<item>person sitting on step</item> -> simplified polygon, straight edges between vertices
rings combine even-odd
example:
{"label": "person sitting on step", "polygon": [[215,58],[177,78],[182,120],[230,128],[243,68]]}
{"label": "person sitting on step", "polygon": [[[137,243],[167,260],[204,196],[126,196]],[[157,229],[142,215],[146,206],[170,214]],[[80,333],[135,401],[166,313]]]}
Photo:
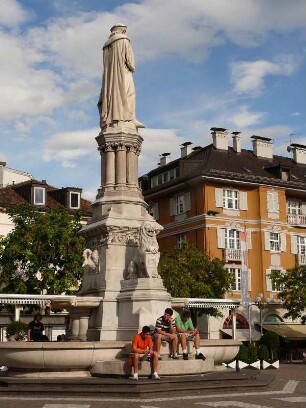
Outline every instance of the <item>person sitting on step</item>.
{"label": "person sitting on step", "polygon": [[194,328],[190,312],[189,310],[185,310],[179,315],[177,315],[174,321],[179,341],[181,345],[183,353],[183,359],[188,361],[187,341],[193,341],[196,352],[195,359],[200,359],[204,360],[206,359],[203,354],[200,350],[200,335],[198,330]]}
{"label": "person sitting on step", "polygon": [[138,372],[139,360],[144,361],[150,361],[151,369],[151,375],[148,377],[158,381],[160,378],[157,372],[158,360],[158,356],[157,352],[153,351],[153,343],[149,326],[143,326],[142,331],[138,334],[133,337],[130,357],[132,361],[133,375],[129,378],[134,380],[138,380]]}
{"label": "person sitting on step", "polygon": [[174,311],[170,308],[166,308],[163,315],[159,318],[156,321],[155,327],[155,331],[153,336],[155,345],[155,349],[158,353],[158,357],[161,361],[160,350],[162,341],[166,341],[169,343],[170,351],[170,357],[174,359],[178,359],[177,352],[177,348],[178,340],[174,324],[174,321],[172,317]]}

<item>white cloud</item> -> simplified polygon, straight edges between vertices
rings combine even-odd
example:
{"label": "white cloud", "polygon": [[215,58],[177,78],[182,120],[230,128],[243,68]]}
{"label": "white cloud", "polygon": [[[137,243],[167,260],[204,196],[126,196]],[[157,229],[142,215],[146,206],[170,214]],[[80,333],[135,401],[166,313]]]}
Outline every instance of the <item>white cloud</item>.
{"label": "white cloud", "polygon": [[27,11],[15,0],[1,0],[0,26],[3,26],[9,28],[15,28],[21,24],[27,21],[31,18],[31,13]]}
{"label": "white cloud", "polygon": [[55,160],[60,161],[62,166],[66,168],[71,168],[76,166],[76,160],[83,159],[90,155],[92,156],[96,150],[97,147],[95,139],[99,132],[97,128],[80,131],[64,132],[57,133],[49,137],[43,144],[43,152],[42,157],[44,161],[48,161]]}
{"label": "white cloud", "polygon": [[230,67],[231,69],[231,81],[234,85],[234,89],[237,93],[242,94],[252,92],[256,95],[263,89],[265,77],[272,75],[285,75],[287,76],[292,74],[296,65],[291,55],[286,57],[282,56],[275,62],[264,60],[231,63]]}
{"label": "white cloud", "polygon": [[254,125],[258,123],[264,118],[265,114],[264,112],[251,112],[247,106],[241,106],[236,114],[235,111],[233,114],[229,116],[230,121],[231,121],[233,126],[240,128],[248,127]]}
{"label": "white cloud", "polygon": [[175,129],[142,129],[141,134],[144,139],[142,146],[142,151],[139,160],[140,175],[157,167],[158,162],[161,154],[167,152],[171,152],[171,159],[173,160],[179,157],[180,153],[180,145],[185,141],[183,137],[178,136]]}

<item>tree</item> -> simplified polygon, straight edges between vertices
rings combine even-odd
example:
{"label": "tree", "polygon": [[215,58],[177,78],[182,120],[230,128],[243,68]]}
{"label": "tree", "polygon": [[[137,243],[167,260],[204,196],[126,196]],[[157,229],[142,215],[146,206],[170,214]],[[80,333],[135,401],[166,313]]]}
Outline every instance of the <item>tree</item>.
{"label": "tree", "polygon": [[[175,247],[172,253],[166,252],[162,254],[159,266],[159,272],[166,288],[173,297],[190,298],[223,298],[226,291],[230,288],[232,281],[232,275],[228,273],[220,259],[216,258],[210,258],[209,255],[203,253],[193,246],[186,243],[182,248]],[[216,315],[216,311],[206,309],[205,313]]]}
{"label": "tree", "polygon": [[273,281],[275,285],[281,289],[278,295],[279,299],[283,301],[284,308],[289,311],[284,315],[285,318],[289,317],[293,319],[301,318],[302,321],[305,325],[306,321],[306,266],[298,266],[291,269],[288,269],[284,275],[281,271],[273,271]]}
{"label": "tree", "polygon": [[0,243],[0,266],[2,291],[9,293],[28,293],[35,294],[47,293],[51,294],[72,293],[71,288],[77,287],[82,275],[82,256],[86,240],[79,233],[81,227],[79,211],[70,216],[65,208],[60,206],[49,210],[44,214],[27,204],[8,207],[7,212],[16,227]]}

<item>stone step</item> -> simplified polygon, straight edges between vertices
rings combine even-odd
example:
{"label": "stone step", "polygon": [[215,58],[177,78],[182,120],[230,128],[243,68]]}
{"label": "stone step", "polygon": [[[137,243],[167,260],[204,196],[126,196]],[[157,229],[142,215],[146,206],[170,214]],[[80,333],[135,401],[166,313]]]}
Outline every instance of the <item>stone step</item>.
{"label": "stone step", "polygon": [[243,373],[234,371],[216,372],[199,375],[170,376],[162,377],[160,381],[156,381],[145,378],[141,378],[137,381],[130,380],[126,378],[103,378],[99,377],[79,378],[38,379],[5,377],[0,378],[0,395],[13,392],[22,392],[24,395],[36,393],[71,393],[74,395],[96,395],[114,397],[136,397],[140,398],[158,393],[159,397],[173,395],[177,395],[178,392],[199,391],[211,393],[213,390],[217,390],[254,389],[261,387],[267,386],[274,380],[275,376],[272,372],[268,373],[263,373],[256,370],[247,370]]}
{"label": "stone step", "polygon": [[[195,360],[194,357],[184,361],[181,356],[178,360],[174,360],[168,357],[163,356],[162,360],[158,362],[158,373],[163,376],[184,375],[199,374],[211,372],[214,370],[214,359],[199,360]],[[96,377],[112,376],[118,377],[130,375],[131,371],[128,365],[127,359],[121,360],[98,361],[90,370],[91,375]],[[151,372],[150,363],[146,361],[142,362],[139,362],[139,377],[143,376],[147,377]]]}

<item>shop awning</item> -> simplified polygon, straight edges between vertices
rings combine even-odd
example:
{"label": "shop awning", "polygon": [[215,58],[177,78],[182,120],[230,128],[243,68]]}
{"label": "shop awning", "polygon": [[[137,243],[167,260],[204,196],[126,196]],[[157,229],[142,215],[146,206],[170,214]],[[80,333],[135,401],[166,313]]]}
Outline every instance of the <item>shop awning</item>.
{"label": "shop awning", "polygon": [[263,324],[263,328],[266,330],[275,332],[277,334],[285,339],[292,340],[306,340],[306,325],[300,324]]}
{"label": "shop awning", "polygon": [[[249,329],[236,329],[236,339],[238,340],[245,341],[249,341],[250,333],[249,334]],[[259,341],[261,337],[261,333],[258,331],[254,329],[252,329],[251,333],[252,341]],[[232,337],[232,329],[221,329],[221,333],[222,332]]]}

